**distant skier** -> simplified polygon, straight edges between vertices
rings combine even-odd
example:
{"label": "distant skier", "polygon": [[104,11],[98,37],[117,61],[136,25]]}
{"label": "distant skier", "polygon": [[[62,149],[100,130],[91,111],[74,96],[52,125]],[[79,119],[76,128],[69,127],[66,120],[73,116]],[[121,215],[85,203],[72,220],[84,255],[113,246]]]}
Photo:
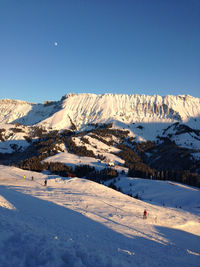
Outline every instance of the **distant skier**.
{"label": "distant skier", "polygon": [[26,177],[24,174],[23,178],[25,179]]}
{"label": "distant skier", "polygon": [[34,179],[33,175],[31,178],[32,182]]}
{"label": "distant skier", "polygon": [[143,219],[147,219],[147,212],[145,208],[143,215]]}
{"label": "distant skier", "polygon": [[45,179],[44,182],[44,186],[47,186],[47,179]]}

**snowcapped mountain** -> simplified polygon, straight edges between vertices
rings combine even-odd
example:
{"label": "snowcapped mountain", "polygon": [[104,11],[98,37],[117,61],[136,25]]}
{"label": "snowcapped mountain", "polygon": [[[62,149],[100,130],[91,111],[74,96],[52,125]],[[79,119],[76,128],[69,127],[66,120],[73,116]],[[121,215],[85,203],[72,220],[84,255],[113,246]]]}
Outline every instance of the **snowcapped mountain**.
{"label": "snowcapped mountain", "polygon": [[102,123],[114,121],[129,124],[139,122],[143,122],[148,123],[152,122],[173,123],[178,121],[192,125],[196,128],[200,121],[200,98],[196,98],[188,95],[187,96],[183,95],[174,96],[170,95],[164,97],[156,95],[152,96],[142,95],[128,95],[106,94],[102,95],[88,94],[68,94],[62,98],[61,101],[55,102],[48,102],[44,104],[32,104],[24,101],[10,100],[0,100],[0,122],[9,123],[18,122],[25,125],[32,125],[41,122],[39,123],[47,128],[51,127],[53,129],[68,129],[73,123],[78,130],[88,124],[95,123]]}
{"label": "snowcapped mountain", "polygon": [[[174,159],[176,159],[176,169],[180,169],[187,166],[188,169],[199,172],[198,163],[200,159],[200,98],[195,98],[191,96],[174,96],[170,95],[163,97],[156,95],[152,96],[140,95],[128,95],[106,94],[102,95],[88,94],[66,94],[61,100],[56,102],[48,101],[43,104],[34,104],[23,101],[15,100],[0,100],[0,153],[4,153],[23,152],[26,148],[27,158],[32,154],[44,157],[44,153],[40,149],[48,150],[48,155],[54,155],[60,146],[60,151],[65,151],[65,146],[68,141],[68,151],[74,153],[75,149],[79,156],[105,157],[108,150],[111,158],[122,149],[124,151],[128,149],[120,147],[117,153],[114,148],[120,144],[127,145],[130,149],[134,149],[137,154],[139,153],[140,160],[151,167],[159,169],[172,168]],[[37,149],[33,144],[36,138],[42,138],[50,143],[48,145],[40,144]],[[139,143],[144,143],[149,141],[154,142],[154,145],[147,145],[144,152],[142,147],[139,151],[134,142]],[[61,133],[65,130],[69,130],[73,134],[75,139],[70,141]],[[51,139],[47,134],[54,131],[54,139],[57,134],[56,140]],[[108,148],[104,151],[99,148],[104,147],[105,143],[113,148]],[[104,124],[106,133],[102,130],[98,130]],[[79,140],[79,135],[82,131],[83,140]],[[47,148],[51,143],[51,152]],[[25,159],[25,156],[20,155],[21,160]],[[8,160],[3,155],[3,162]],[[166,162],[171,163],[166,168]],[[96,138],[100,138],[98,145]],[[73,146],[79,146],[79,150]],[[127,156],[123,155],[123,161]],[[9,162],[13,162],[10,157]],[[128,160],[132,165],[132,160]],[[28,151],[27,148],[32,145]],[[119,163],[120,159],[115,161]]]}
{"label": "snowcapped mountain", "polygon": [[19,123],[23,125],[33,125],[45,119],[51,115],[59,109],[60,102],[48,102],[48,101],[43,104],[35,104],[24,101],[18,100],[2,99],[4,100],[0,100],[0,124],[5,123]]}
{"label": "snowcapped mountain", "polygon": [[189,96],[169,96],[163,97],[159,96],[131,95],[126,95],[106,94],[102,95],[86,94],[71,94],[64,96],[62,104],[62,109],[43,121],[41,123],[47,127],[51,127],[54,129],[59,129],[68,128],[71,124],[73,122],[77,129],[81,129],[85,125],[92,123],[107,123],[113,121],[128,124],[139,122],[177,122],[175,121],[184,122],[188,122],[192,118],[198,118],[200,115],[200,99]]}

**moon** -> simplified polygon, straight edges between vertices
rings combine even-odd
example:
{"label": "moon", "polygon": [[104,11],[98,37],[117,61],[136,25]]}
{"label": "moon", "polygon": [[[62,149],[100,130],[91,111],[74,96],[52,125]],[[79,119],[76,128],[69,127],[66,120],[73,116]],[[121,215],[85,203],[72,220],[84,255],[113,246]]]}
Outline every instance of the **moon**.
{"label": "moon", "polygon": [[54,42],[54,46],[58,46],[58,42]]}

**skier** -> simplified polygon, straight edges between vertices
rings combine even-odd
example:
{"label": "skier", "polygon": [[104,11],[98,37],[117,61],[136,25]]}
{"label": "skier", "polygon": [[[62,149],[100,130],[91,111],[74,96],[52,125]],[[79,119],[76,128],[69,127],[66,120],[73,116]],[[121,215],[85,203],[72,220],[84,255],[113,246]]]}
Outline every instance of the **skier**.
{"label": "skier", "polygon": [[143,219],[147,219],[147,212],[145,208],[143,215]]}
{"label": "skier", "polygon": [[32,182],[34,179],[33,175],[31,178]]}
{"label": "skier", "polygon": [[47,186],[47,180],[45,178],[44,182],[44,186]]}

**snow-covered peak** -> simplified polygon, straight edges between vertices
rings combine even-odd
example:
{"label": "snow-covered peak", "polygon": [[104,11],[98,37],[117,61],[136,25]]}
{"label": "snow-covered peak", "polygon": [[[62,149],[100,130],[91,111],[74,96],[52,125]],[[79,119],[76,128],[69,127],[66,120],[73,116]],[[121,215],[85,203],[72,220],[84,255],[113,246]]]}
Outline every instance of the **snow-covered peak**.
{"label": "snow-covered peak", "polygon": [[0,123],[18,123],[28,125],[33,125],[44,119],[48,117],[54,112],[58,110],[59,106],[59,102],[53,102],[47,101],[43,103],[45,104],[37,104],[31,103],[24,101],[18,100],[2,99],[4,100],[0,100]]}
{"label": "snow-covered peak", "polygon": [[71,124],[72,121],[78,129],[89,123],[101,123],[113,121],[119,121],[128,124],[138,122],[174,122],[179,121],[186,122],[190,120],[190,118],[196,118],[200,116],[200,98],[196,98],[191,96],[175,96],[169,95],[164,97],[157,95],[150,96],[146,95],[107,94],[100,95],[90,94],[72,94],[66,96],[63,98],[62,109],[58,112],[54,114],[49,118],[42,122],[48,127],[51,127],[57,129],[68,128]]}
{"label": "snow-covered peak", "polygon": [[23,124],[32,125],[40,122],[40,125],[54,129],[65,129],[71,127],[72,123],[79,129],[88,124],[93,123],[118,122],[129,124],[137,122],[154,122],[169,123],[180,122],[189,123],[193,119],[199,120],[200,114],[200,98],[196,98],[188,95],[181,95],[175,96],[171,95],[163,96],[155,95],[151,96],[134,94],[130,95],[124,94],[105,94],[101,95],[81,93],[83,94],[77,94],[71,93],[62,97],[61,101],[55,102],[47,102],[43,104],[35,104],[17,100],[0,100],[0,123],[9,123],[18,122]]}

